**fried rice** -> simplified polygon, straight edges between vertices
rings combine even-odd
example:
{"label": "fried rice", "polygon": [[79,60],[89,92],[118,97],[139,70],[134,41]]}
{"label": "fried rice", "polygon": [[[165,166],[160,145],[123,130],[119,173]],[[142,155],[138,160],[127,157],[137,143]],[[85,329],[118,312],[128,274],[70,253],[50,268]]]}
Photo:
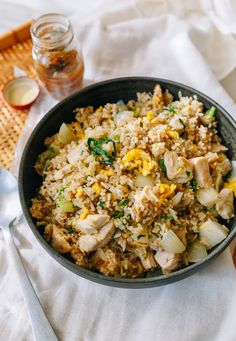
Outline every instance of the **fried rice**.
{"label": "fried rice", "polygon": [[228,230],[222,223],[223,219],[228,220],[233,216],[233,183],[226,180],[231,170],[231,164],[226,154],[227,150],[217,132],[214,107],[207,109],[194,97],[183,97],[180,92],[178,101],[167,91],[163,92],[160,86],[156,84],[153,93],[137,93],[137,99],[125,103],[121,100],[116,103],[108,103],[98,108],[90,107],[76,109],[74,122],[67,124],[63,123],[58,133],[45,140],[45,151],[39,156],[34,168],[42,177],[42,184],[39,189],[37,197],[32,200],[31,214],[36,220],[37,226],[54,249],[80,266],[109,276],[133,278],[143,276],[148,271],[159,269],[166,274],[205,258],[209,250],[220,242],[227,236]]}

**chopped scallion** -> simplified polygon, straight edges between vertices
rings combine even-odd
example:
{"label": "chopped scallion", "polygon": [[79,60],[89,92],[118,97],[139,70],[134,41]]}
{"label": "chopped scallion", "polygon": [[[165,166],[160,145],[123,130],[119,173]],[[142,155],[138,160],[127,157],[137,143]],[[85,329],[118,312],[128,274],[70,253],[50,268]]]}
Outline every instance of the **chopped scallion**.
{"label": "chopped scallion", "polygon": [[214,117],[216,108],[213,106],[205,112],[204,115],[210,117],[208,118],[213,118]]}

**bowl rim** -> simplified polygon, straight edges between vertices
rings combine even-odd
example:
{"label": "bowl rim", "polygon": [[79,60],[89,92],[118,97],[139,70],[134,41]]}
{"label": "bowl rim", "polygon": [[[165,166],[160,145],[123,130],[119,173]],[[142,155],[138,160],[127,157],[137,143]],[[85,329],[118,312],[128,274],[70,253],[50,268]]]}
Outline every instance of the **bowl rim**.
{"label": "bowl rim", "polygon": [[232,226],[230,232],[226,238],[219,244],[213,250],[206,258],[199,262],[192,264],[166,275],[161,274],[156,276],[131,279],[132,278],[122,278],[106,276],[96,272],[80,267],[60,254],[45,240],[36,227],[31,216],[23,194],[24,190],[23,180],[24,174],[24,165],[27,154],[35,135],[49,118],[49,117],[53,116],[59,107],[91,90],[95,88],[113,83],[117,83],[137,81],[151,81],[157,83],[161,83],[165,85],[167,90],[170,85],[179,88],[179,91],[184,90],[190,91],[194,95],[200,96],[208,103],[215,106],[218,111],[230,122],[232,126],[236,129],[236,123],[232,116],[219,104],[214,100],[200,91],[178,82],[166,79],[154,77],[137,76],[135,77],[124,77],[114,78],[94,83],[85,87],[79,91],[67,97],[52,107],[38,123],[33,130],[24,148],[19,166],[18,181],[19,196],[22,209],[24,215],[27,223],[39,243],[53,259],[60,263],[63,267],[84,278],[100,284],[123,288],[130,288],[134,289],[156,287],[161,285],[168,284],[178,281],[187,277],[199,270],[222,253],[231,242],[236,235],[236,224]]}

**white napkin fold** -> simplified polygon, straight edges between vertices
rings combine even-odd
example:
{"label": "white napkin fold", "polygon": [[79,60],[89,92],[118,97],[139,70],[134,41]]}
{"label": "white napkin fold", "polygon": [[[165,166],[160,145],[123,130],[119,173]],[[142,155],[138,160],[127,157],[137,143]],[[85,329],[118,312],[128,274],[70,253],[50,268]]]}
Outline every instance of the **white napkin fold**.
{"label": "white napkin fold", "polygon": [[[25,265],[48,317],[60,340],[73,341],[131,341],[135,340],[192,341],[232,341],[236,339],[236,331],[234,325],[236,309],[236,275],[229,249],[207,267],[189,278],[175,284],[153,289],[133,290],[110,288],[93,283],[78,277],[55,262],[41,247],[25,223],[21,223],[15,230],[14,234]],[[96,16],[88,12],[80,0],[81,9],[73,4],[74,13],[71,18],[79,33],[83,48],[85,63],[85,78],[93,81],[120,76],[142,75],[161,77],[186,83],[208,94],[227,109],[234,116],[236,106],[217,81],[230,72],[236,63],[235,43],[233,37],[235,26],[232,22],[233,1],[224,2],[227,6],[227,12],[220,1],[182,1],[179,6],[173,1],[153,1],[149,0],[109,2],[98,0]],[[32,335],[19,284],[7,255],[2,235],[0,235],[0,340],[19,341],[32,341]],[[54,102],[45,94],[43,100],[36,103],[31,110],[22,136],[18,145],[14,168],[16,173],[23,146],[28,135],[38,120]]]}

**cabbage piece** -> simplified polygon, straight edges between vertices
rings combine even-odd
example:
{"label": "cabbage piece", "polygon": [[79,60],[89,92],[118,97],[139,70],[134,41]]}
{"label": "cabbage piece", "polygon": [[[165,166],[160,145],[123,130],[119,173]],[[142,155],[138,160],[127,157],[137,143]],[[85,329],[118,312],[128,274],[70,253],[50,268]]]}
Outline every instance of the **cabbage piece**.
{"label": "cabbage piece", "polygon": [[184,250],[185,252],[185,247],[183,243],[182,242],[172,230],[170,230],[165,233],[164,234],[162,239],[160,243],[164,250],[171,253],[182,253]]}
{"label": "cabbage piece", "polygon": [[198,189],[196,192],[196,197],[200,204],[209,208],[211,208],[217,202],[218,198],[218,192],[213,188],[201,188],[203,189]]}
{"label": "cabbage piece", "polygon": [[137,176],[135,180],[135,184],[137,187],[154,186],[154,179],[150,176],[145,176],[141,174],[137,175]]}
{"label": "cabbage piece", "polygon": [[229,230],[224,226],[210,219],[207,220],[207,221],[200,225],[199,230],[199,234],[201,243],[205,245],[207,249],[211,249],[213,247],[218,244],[226,238]]}
{"label": "cabbage piece", "polygon": [[73,132],[67,125],[68,124],[63,123],[62,124],[59,130],[59,139],[61,143],[65,145],[70,143],[71,141],[75,140],[75,136]]}
{"label": "cabbage piece", "polygon": [[189,249],[187,254],[187,258],[190,263],[194,263],[198,262],[207,257],[208,253],[207,254],[206,246],[202,244],[201,243],[199,239],[196,239],[191,245]]}

